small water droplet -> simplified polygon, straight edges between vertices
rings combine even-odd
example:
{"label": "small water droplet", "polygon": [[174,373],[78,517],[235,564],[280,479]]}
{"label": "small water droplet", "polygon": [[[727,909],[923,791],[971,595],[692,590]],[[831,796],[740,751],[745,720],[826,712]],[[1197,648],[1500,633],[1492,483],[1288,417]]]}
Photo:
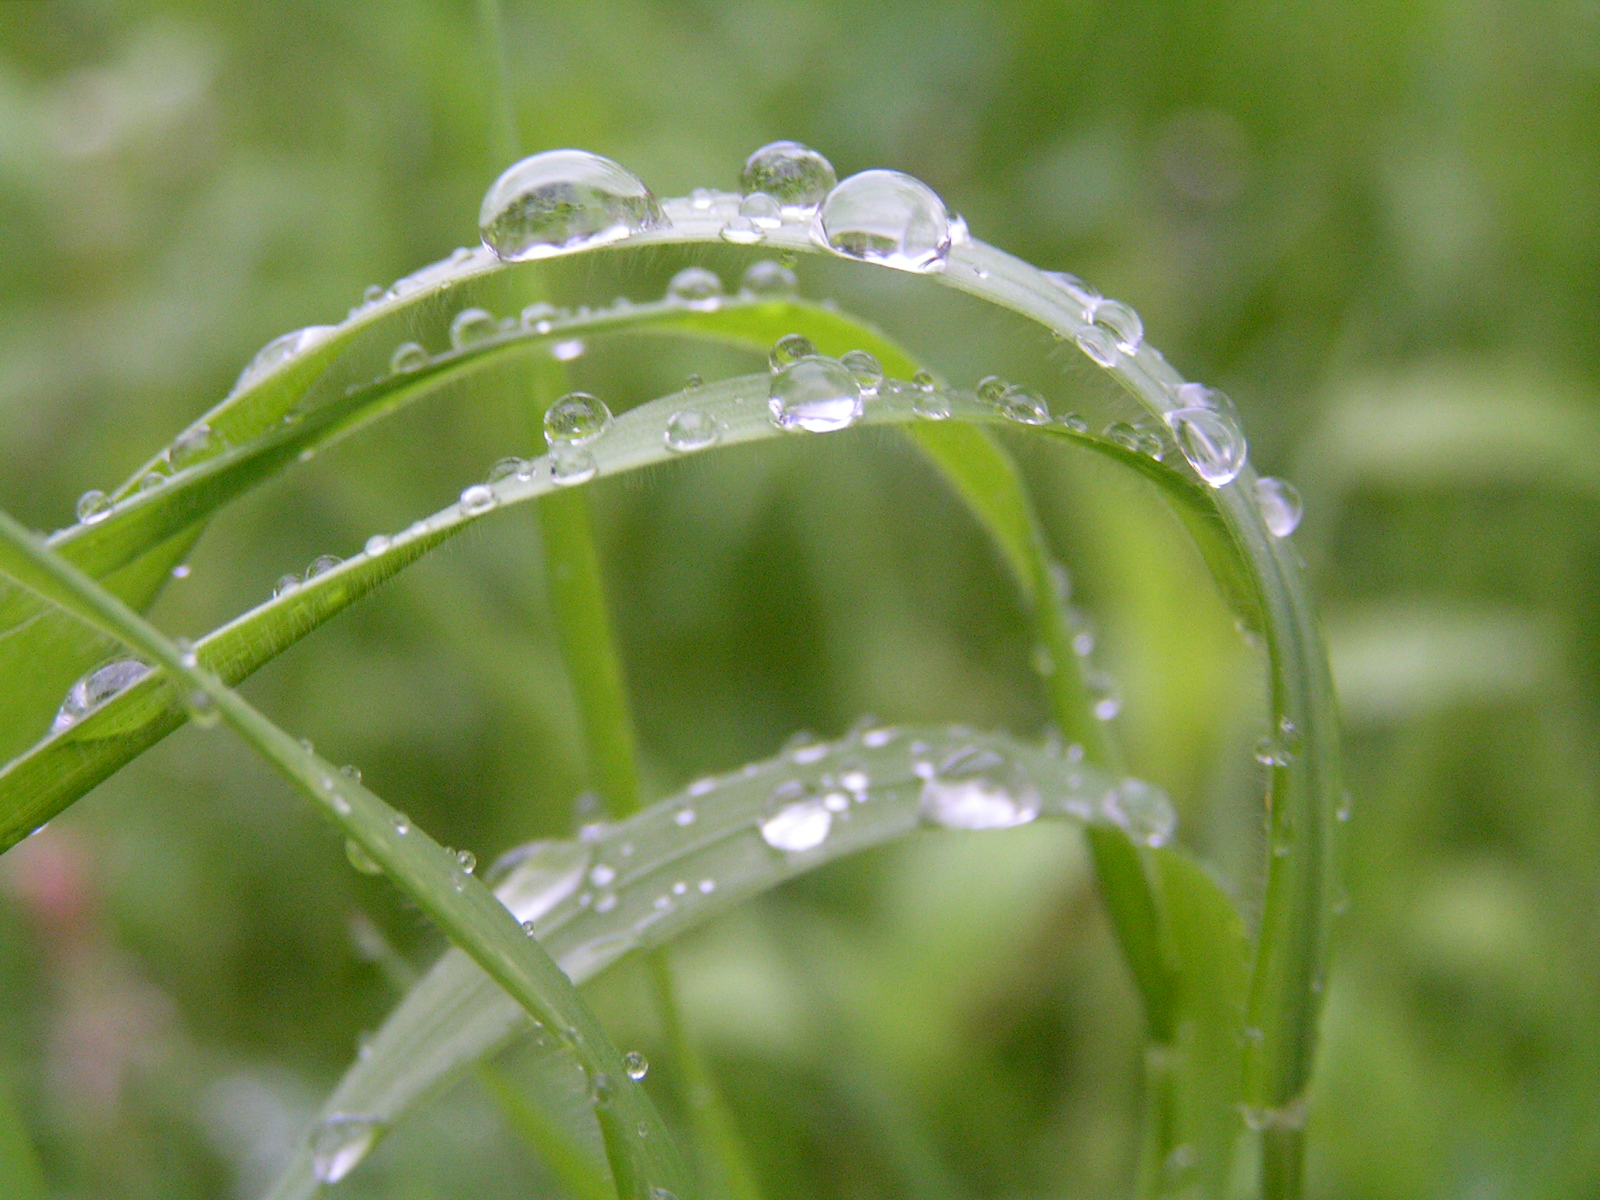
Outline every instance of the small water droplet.
{"label": "small water droplet", "polygon": [[473,873],[477,864],[475,855],[471,851],[463,849],[456,851],[455,856],[456,861],[461,871],[469,875]]}
{"label": "small water droplet", "polygon": [[764,299],[780,299],[794,296],[798,290],[798,280],[795,272],[783,264],[774,260],[764,259],[756,262],[746,269],[741,280],[741,290],[749,295]]}
{"label": "small water droplet", "polygon": [[1103,432],[1106,439],[1126,449],[1136,453],[1143,453],[1139,431],[1130,424],[1122,421],[1117,421],[1109,424]]}
{"label": "small water droplet", "polygon": [[1084,679],[1085,689],[1088,695],[1092,713],[1099,720],[1108,721],[1117,716],[1121,709],[1121,699],[1114,680],[1110,675],[1104,672],[1086,672]]}
{"label": "small water droplet", "polygon": [[262,347],[243,370],[234,385],[234,392],[250,387],[288,361],[325,340],[336,331],[334,326],[317,325],[308,327],[279,336]]}
{"label": "small water droplet", "polygon": [[551,447],[576,447],[591,443],[605,434],[613,424],[613,417],[605,403],[592,395],[582,392],[573,392],[556,401],[547,411],[544,417],[545,438]]}
{"label": "small water droplet", "polygon": [[765,193],[785,209],[797,213],[810,209],[822,202],[836,183],[836,174],[828,160],[818,152],[798,142],[778,141],[762,147],[749,156],[741,173],[740,186],[742,194]]}
{"label": "small water droplet", "polygon": [[207,424],[200,423],[179,434],[168,451],[170,461],[179,469],[187,468],[221,453],[227,448],[226,441]]}
{"label": "small water droplet", "polygon": [[385,553],[392,545],[391,539],[388,535],[377,533],[368,538],[364,545],[364,553],[370,557],[378,557]]}
{"label": "small water droplet", "polygon": [[597,475],[598,467],[591,453],[587,449],[562,446],[551,450],[551,481],[558,486],[571,486],[583,483]]}
{"label": "small water droplet", "polygon": [[846,353],[840,360],[857,382],[861,395],[865,398],[870,398],[876,395],[884,377],[883,370],[877,358],[867,351],[858,349]]}
{"label": "small water droplet", "polygon": [[188,694],[185,703],[190,719],[196,726],[206,729],[213,728],[218,724],[221,714],[213,697],[207,691],[196,689]]}
{"label": "small water droplet", "polygon": [[772,420],[779,428],[819,433],[844,429],[858,421],[863,413],[863,402],[859,386],[849,370],[837,360],[819,357],[797,359],[773,374],[769,395],[769,410]]}
{"label": "small water droplet", "polygon": [[630,1051],[624,1057],[624,1064],[629,1078],[635,1081],[643,1080],[646,1076],[649,1069],[649,1062],[643,1054],[637,1051]]}
{"label": "small water droplet", "polygon": [[322,1184],[337,1184],[357,1167],[371,1149],[382,1131],[382,1124],[371,1117],[358,1114],[337,1113],[324,1118],[318,1125],[311,1138],[312,1166],[315,1177]]}
{"label": "small water droplet", "polygon": [[971,830],[1006,828],[1031,822],[1037,815],[1040,803],[1037,789],[1029,773],[1013,760],[995,750],[982,747],[962,747],[925,773],[919,811],[926,822],[944,827]]}
{"label": "small water droplet", "polygon": [[714,891],[716,886],[715,881],[709,878],[701,879],[697,887],[700,893],[705,894],[709,894]]}
{"label": "small water droplet", "polygon": [[1089,432],[1089,424],[1082,416],[1076,413],[1065,413],[1056,418],[1056,423],[1073,432],[1081,434]]}
{"label": "small water droplet", "polygon": [[707,211],[714,207],[716,200],[716,193],[709,188],[696,187],[689,196],[691,207],[698,211]]}
{"label": "small water droplet", "polygon": [[763,192],[754,192],[742,199],[738,207],[739,216],[748,219],[756,228],[767,231],[779,228],[783,224],[782,210],[777,200]]}
{"label": "small water droplet", "polygon": [[199,657],[192,641],[186,637],[178,637],[173,640],[174,647],[178,650],[180,661],[184,667],[192,670],[199,666]]}
{"label": "small water droplet", "polygon": [[612,911],[617,905],[618,899],[615,893],[606,893],[597,900],[594,905],[594,911],[598,913],[606,913]]}
{"label": "small water droplet", "polygon": [[805,358],[819,357],[819,353],[810,339],[801,334],[792,333],[781,337],[775,342],[768,355],[769,369],[775,373],[788,365]]}
{"label": "small water droplet", "polygon": [[556,361],[565,363],[575,361],[583,355],[586,349],[586,343],[580,339],[569,339],[552,344],[550,348],[551,355]]}
{"label": "small water droplet", "polygon": [[1085,307],[1084,319],[1110,334],[1115,346],[1122,354],[1131,356],[1136,353],[1143,339],[1143,329],[1142,320],[1132,308],[1115,300],[1097,299]]}
{"label": "small water droplet", "polygon": [[1043,425],[1050,421],[1049,407],[1042,397],[1028,388],[1018,385],[1014,385],[1005,388],[993,402],[994,409],[1007,419],[1030,425]]}
{"label": "small water droplet", "polygon": [[90,490],[81,495],[76,504],[76,514],[78,521],[86,525],[96,524],[110,516],[113,509],[113,501],[101,490]]}
{"label": "small water droplet", "polygon": [[799,853],[815,849],[826,841],[833,821],[833,815],[818,796],[810,793],[803,785],[792,783],[780,788],[774,797],[778,806],[759,826],[762,838],[772,848],[791,853]]}
{"label": "small water droplet", "polygon": [[1122,358],[1113,333],[1096,325],[1085,325],[1076,332],[1075,340],[1080,349],[1093,361],[1102,367],[1109,368],[1115,367]]}
{"label": "small water droplet", "polygon": [[190,564],[186,563],[182,563],[173,567],[170,573],[173,579],[181,580],[189,578],[192,572],[192,568]]}
{"label": "small water droplet", "polygon": [[1352,801],[1349,793],[1345,793],[1342,797],[1336,809],[1336,819],[1341,822],[1347,822],[1351,819],[1352,811]]}
{"label": "small water droplet", "polygon": [[498,331],[498,323],[493,314],[481,308],[469,307],[458,312],[451,322],[449,328],[450,345],[457,350],[492,338]]}
{"label": "small water droplet", "polygon": [[602,888],[610,885],[616,878],[616,872],[613,867],[602,863],[593,867],[589,873],[590,882],[597,888]]}
{"label": "small water droplet", "polygon": [[891,170],[870,170],[856,174],[836,185],[823,200],[817,216],[817,229],[823,243],[840,254],[904,270],[924,272],[942,270],[950,245],[949,217],[939,196],[916,178]]}
{"label": "small water droplet", "polygon": [[673,817],[674,823],[681,827],[686,827],[694,823],[696,819],[696,811],[691,807],[686,807],[679,810]]}
{"label": "small water droplet", "polygon": [[478,515],[486,512],[495,507],[496,499],[492,490],[486,485],[476,484],[468,487],[461,492],[459,502],[462,511],[469,515]]}
{"label": "small water droplet", "polygon": [[1177,410],[1166,414],[1166,420],[1184,457],[1205,483],[1214,488],[1220,488],[1232,482],[1243,468],[1247,455],[1247,443],[1238,426],[1220,413],[1209,408],[1196,407]]}
{"label": "small water droplet", "polygon": [[1121,828],[1134,841],[1150,847],[1160,847],[1169,841],[1176,827],[1176,813],[1165,792],[1141,780],[1126,777],[1106,795],[1102,802],[1102,810],[1107,820]]}
{"label": "small water droplet", "polygon": [[142,476],[137,489],[142,493],[148,493],[161,487],[168,481],[168,476],[160,471],[152,471]]}
{"label": "small water droplet", "polygon": [[411,824],[408,817],[403,814],[397,814],[393,819],[393,826],[398,836],[404,836],[408,835],[411,829]]}
{"label": "small water droplet", "polygon": [[1303,514],[1302,502],[1297,489],[1287,481],[1273,477],[1261,477],[1256,480],[1255,486],[1259,508],[1265,523],[1272,534],[1278,538],[1285,538],[1291,535],[1299,525]]}
{"label": "small water droplet", "polygon": [[343,560],[333,555],[320,555],[307,566],[303,579],[307,582],[340,566]]}
{"label": "small water droplet", "polygon": [[411,373],[420,370],[429,364],[429,355],[425,348],[416,342],[406,341],[397,346],[390,359],[390,372],[397,374]]}
{"label": "small water droplet", "polygon": [[297,576],[290,574],[284,574],[276,581],[272,593],[274,599],[279,598],[299,587],[301,581]]}
{"label": "small water droplet", "polygon": [[1065,604],[1071,599],[1072,589],[1070,573],[1065,565],[1058,561],[1054,561],[1049,564],[1048,568],[1053,596],[1057,604]]}
{"label": "small water droplet", "polygon": [[912,376],[912,402],[913,412],[922,419],[937,420],[948,419],[951,414],[948,399],[938,390],[936,381],[932,374],[925,370],[919,370]]}
{"label": "small water droplet", "polygon": [[552,150],[525,158],[504,172],[487,191],[480,210],[480,230],[483,242],[503,261],[518,261],[622,239],[659,226],[665,221],[655,197],[638,177],[610,159],[579,150]]}
{"label": "small water droplet", "polygon": [[58,733],[70,727],[83,717],[124,689],[131,686],[149,674],[150,666],[135,659],[125,658],[102,665],[72,684],[52,723],[52,733]]}
{"label": "small water droplet", "polygon": [[759,226],[750,218],[743,215],[737,215],[728,219],[723,225],[720,231],[720,236],[723,240],[736,245],[750,245],[758,243],[765,239],[766,231]]}
{"label": "small water droplet", "polygon": [[670,281],[667,290],[667,298],[697,311],[711,311],[717,308],[724,292],[721,278],[711,270],[692,265],[680,271]]}
{"label": "small water droplet", "polygon": [[720,436],[715,420],[700,410],[691,408],[679,411],[669,418],[663,437],[665,446],[670,450],[678,452],[688,452],[703,449],[716,443]]}
{"label": "small water droplet", "polygon": [[363,875],[376,876],[382,874],[382,867],[355,839],[347,838],[345,842],[345,851],[347,860],[354,869]]}

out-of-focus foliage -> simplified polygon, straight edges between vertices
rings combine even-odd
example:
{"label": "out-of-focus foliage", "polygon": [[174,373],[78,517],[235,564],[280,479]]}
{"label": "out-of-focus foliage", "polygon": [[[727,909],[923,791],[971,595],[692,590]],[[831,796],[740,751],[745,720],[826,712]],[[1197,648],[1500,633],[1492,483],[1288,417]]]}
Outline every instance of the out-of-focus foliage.
{"label": "out-of-focus foliage", "polygon": [[[1311,1194],[1332,1197],[1584,1195],[1600,1186],[1600,770],[1593,737],[1599,668],[1600,9],[1592,3],[1370,5],[540,4],[503,0],[507,65],[523,149],[577,145],[619,158],[664,194],[732,183],[747,151],[781,135],[819,146],[843,173],[884,164],[924,177],[989,241],[1131,302],[1171,361],[1238,399],[1258,467],[1297,479],[1346,718],[1352,798],[1342,924],[1311,1124]],[[491,63],[468,2],[145,3],[0,3],[0,504],[42,529],[67,524],[78,492],[111,485],[224,392],[256,347],[288,327],[338,319],[362,292],[474,239],[478,198],[493,175]],[[384,883],[355,875],[320,822],[224,736],[185,730],[0,861],[0,1070],[58,1196],[254,1196],[402,979],[440,944]],[[687,1010],[733,1101],[768,1196],[1122,1195],[1130,1178],[1138,1085],[1138,1012],[1073,834],[1043,828],[928,838],[803,880],[677,950]],[[1045,709],[1006,572],[932,471],[897,439],[869,430],[821,442],[732,451],[597,491],[614,606],[652,792],[770,753],[798,728],[836,734],[863,713],[1039,732]],[[510,513],[419,567],[267,669],[247,690],[274,717],[365,775],[439,838],[489,857],[522,839],[569,830],[580,773],[574,714],[551,638],[533,522]],[[1265,724],[1259,655],[1240,640],[1181,531],[1146,490],[1087,458],[1025,448],[1040,505],[1126,703],[1117,723],[1135,769],[1173,792],[1187,839],[1248,903],[1255,892],[1262,777],[1249,752]],[[153,610],[164,629],[198,634],[259,599],[277,576],[443,504],[495,459],[538,441],[527,397],[468,394],[429,404],[309,464],[223,516]],[[340,1188],[352,1195],[497,1197],[529,1194],[541,1175],[476,1084],[427,1105]],[[659,1097],[671,1108],[674,1072],[641,977],[625,967],[591,989],[618,1042],[647,1051]],[[580,361],[575,376],[623,408],[649,394],[641,383],[708,369],[707,352],[652,342],[649,363]]]}

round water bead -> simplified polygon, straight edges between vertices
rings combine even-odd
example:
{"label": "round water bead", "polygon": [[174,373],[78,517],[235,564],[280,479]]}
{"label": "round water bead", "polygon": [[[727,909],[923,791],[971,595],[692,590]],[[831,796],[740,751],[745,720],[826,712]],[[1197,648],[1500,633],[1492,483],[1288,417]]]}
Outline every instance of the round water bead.
{"label": "round water bead", "polygon": [[1236,404],[1226,392],[1199,383],[1189,382],[1179,385],[1173,392],[1176,409],[1200,408],[1214,411],[1242,428],[1242,421]]}
{"label": "round water bead", "polygon": [[520,261],[590,245],[619,240],[662,224],[664,219],[655,197],[637,176],[612,160],[588,152],[568,149],[548,151],[525,158],[505,171],[490,187],[480,209],[480,231],[483,242],[501,261]]}
{"label": "round water bead", "polygon": [[391,539],[387,534],[377,533],[368,538],[364,545],[364,553],[370,557],[377,557],[387,552],[393,543]]}
{"label": "round water bead", "polygon": [[305,581],[309,581],[339,566],[343,560],[337,556],[331,555],[322,555],[314,559],[308,566],[303,577]]}
{"label": "round water bead", "polygon": [[1075,338],[1076,343],[1087,356],[1098,365],[1108,369],[1116,366],[1120,360],[1121,354],[1114,334],[1098,325],[1086,325],[1077,331]]}
{"label": "round water bead", "polygon": [[749,156],[741,173],[740,186],[742,194],[765,193],[785,209],[806,210],[818,205],[835,185],[837,176],[830,162],[820,153],[800,143],[792,141],[777,141],[762,147]]}
{"label": "round water bead", "polygon": [[461,491],[459,502],[462,511],[469,515],[478,515],[486,512],[495,507],[496,499],[491,488],[482,484],[474,484]]}
{"label": "round water bead", "polygon": [[312,1172],[320,1184],[334,1184],[342,1180],[360,1164],[375,1143],[382,1130],[382,1124],[371,1117],[358,1114],[337,1113],[323,1119],[311,1136]]}
{"label": "round water bead", "polygon": [[119,692],[141,680],[151,671],[148,665],[136,659],[124,658],[100,666],[71,685],[52,723],[52,733],[61,732]]}
{"label": "round water bead", "polygon": [[770,369],[775,372],[799,360],[818,356],[818,351],[812,342],[802,334],[792,333],[781,337],[775,342],[768,355]]}
{"label": "round water bead", "polygon": [[839,361],[821,357],[807,357],[792,362],[773,373],[769,396],[769,409],[773,422],[782,429],[820,433],[842,429],[854,424],[863,414],[863,403],[860,388],[851,372]]}
{"label": "round water bead", "polygon": [[530,480],[536,472],[536,466],[532,461],[514,456],[509,456],[497,460],[492,466],[488,475],[488,480],[491,484],[507,478],[513,478],[523,482]]}
{"label": "round water bead", "polygon": [[876,395],[883,380],[883,369],[877,358],[867,351],[858,349],[846,353],[840,360],[856,381],[863,397],[868,398]]}
{"label": "round water bead", "polygon": [[416,342],[406,341],[397,346],[390,359],[389,366],[391,372],[397,374],[410,373],[420,370],[429,363],[429,355],[425,348]]}
{"label": "round water bead", "polygon": [[697,311],[710,311],[717,307],[723,293],[723,285],[719,276],[714,272],[701,267],[692,266],[679,271],[668,284],[667,298]]}
{"label": "round water bead", "polygon": [[911,381],[912,387],[912,405],[914,413],[921,418],[932,420],[944,420],[950,417],[951,411],[947,398],[941,393],[933,376],[929,372],[923,370],[915,373]]}
{"label": "round water bead", "polygon": [[593,442],[609,430],[613,422],[612,414],[603,401],[588,393],[573,392],[557,400],[547,411],[544,417],[544,428],[546,440],[551,447],[577,447]]}
{"label": "round water bead", "polygon": [[1086,306],[1084,315],[1086,321],[1107,332],[1111,335],[1118,350],[1127,355],[1132,355],[1137,352],[1143,337],[1142,320],[1132,308],[1116,300],[1100,299]]}
{"label": "round water bead", "polygon": [[779,228],[783,224],[782,210],[777,200],[763,192],[756,192],[742,198],[738,211],[740,216],[749,220],[756,228],[767,231]]}
{"label": "round water bead", "polygon": [[1233,481],[1243,469],[1247,455],[1247,443],[1237,424],[1222,413],[1209,408],[1196,407],[1177,410],[1166,415],[1166,419],[1179,448],[1188,462],[1205,483],[1214,488],[1220,488]]}
{"label": "round water bead", "polygon": [[171,462],[179,469],[185,468],[221,453],[226,447],[226,441],[207,424],[201,423],[186,430],[175,439],[168,453]]}
{"label": "round water bead", "polygon": [[1121,710],[1121,699],[1114,678],[1104,671],[1085,672],[1084,683],[1093,715],[1099,720],[1108,721],[1116,717]]}
{"label": "round water bead", "polygon": [[753,296],[764,298],[785,298],[795,295],[798,290],[798,280],[794,271],[780,262],[764,258],[752,264],[744,273],[741,280],[741,290]]}
{"label": "round water bead", "polygon": [[775,809],[759,826],[762,838],[771,847],[789,853],[799,853],[815,849],[825,842],[831,829],[833,815],[820,796],[811,793],[803,785],[791,783],[779,788],[774,797]]}
{"label": "round water bead", "polygon": [[755,223],[750,217],[741,214],[732,217],[722,225],[719,235],[723,240],[736,245],[751,245],[765,240],[766,231]]}
{"label": "round water bead", "polygon": [[598,466],[588,450],[581,447],[562,445],[553,448],[550,455],[552,482],[558,486],[570,486],[586,482],[597,474]]}
{"label": "round water bead", "polygon": [[994,402],[995,409],[1006,418],[1028,425],[1043,425],[1049,423],[1050,417],[1048,406],[1044,399],[1032,390],[1020,385],[1013,385],[1005,389]]}
{"label": "round water bead", "polygon": [[714,419],[701,410],[691,408],[677,412],[669,418],[663,437],[665,446],[670,450],[678,452],[689,452],[705,448],[716,443],[721,435]]}
{"label": "round water bead", "polygon": [[280,336],[267,343],[252,359],[242,371],[234,387],[235,392],[247,388],[274,371],[277,367],[321,342],[335,332],[334,326],[317,325],[303,328]]}
{"label": "round water bead", "polygon": [[363,875],[376,876],[382,874],[382,867],[360,844],[353,839],[347,838],[345,844],[345,851],[347,860],[354,869]]}
{"label": "round water bead", "polygon": [[75,510],[78,521],[86,525],[95,524],[110,516],[114,506],[112,500],[102,490],[89,490],[79,497]]}
{"label": "round water bead", "polygon": [[973,830],[1004,828],[1029,823],[1039,812],[1039,795],[1031,775],[1012,759],[989,747],[964,747],[951,754],[925,777],[920,803],[920,814],[926,822],[946,827]]}
{"label": "round water bead", "polygon": [[649,1063],[645,1055],[637,1051],[631,1051],[624,1055],[624,1065],[629,1078],[635,1081],[643,1080],[648,1072],[649,1068]]}
{"label": "round water bead", "polygon": [[899,172],[875,169],[850,176],[829,192],[818,213],[818,228],[824,244],[841,254],[908,271],[925,272],[941,270],[950,246],[949,218],[939,196],[919,180]]}
{"label": "round water bead", "polygon": [[469,307],[458,312],[451,322],[449,329],[449,337],[452,348],[459,349],[490,339],[499,331],[495,316],[483,308]]}
{"label": "round water bead", "polygon": [[1303,513],[1302,501],[1297,489],[1290,482],[1274,477],[1261,477],[1256,480],[1255,487],[1259,509],[1269,530],[1275,537],[1284,538],[1292,534],[1300,523]]}

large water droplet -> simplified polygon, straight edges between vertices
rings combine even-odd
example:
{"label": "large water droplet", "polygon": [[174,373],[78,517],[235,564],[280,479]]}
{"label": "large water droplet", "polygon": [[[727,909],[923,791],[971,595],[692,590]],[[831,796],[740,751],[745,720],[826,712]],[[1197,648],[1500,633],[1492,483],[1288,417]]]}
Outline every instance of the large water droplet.
{"label": "large water droplet", "polygon": [[1039,797],[1032,778],[1020,765],[993,749],[967,746],[951,754],[924,779],[919,809],[924,820],[945,827],[973,830],[1006,828],[1031,822],[1039,813]]}
{"label": "large water droplet", "polygon": [[918,180],[902,173],[888,170],[869,170],[850,177],[831,189],[818,212],[818,227],[823,243],[841,254],[909,271],[926,272],[942,269],[950,244],[949,219],[940,196]]}
{"label": "large water droplet", "polygon": [[458,312],[452,320],[449,329],[449,337],[452,348],[461,349],[493,337],[500,331],[494,315],[483,308],[469,307]]}
{"label": "large water droplet", "polygon": [[242,371],[234,387],[235,392],[245,389],[271,373],[282,364],[323,341],[335,331],[335,326],[319,326],[306,327],[280,336],[267,343],[252,359]]}
{"label": "large water droplet", "polygon": [[578,447],[592,442],[607,432],[612,423],[612,415],[605,403],[592,395],[582,392],[575,392],[562,397],[549,408],[544,417],[545,438],[551,447]]}
{"label": "large water droplet", "polygon": [[150,672],[149,665],[134,659],[120,659],[97,668],[74,683],[70,688],[52,723],[52,733],[58,733],[70,727],[87,714],[124,689],[136,683]]}
{"label": "large water droplet", "polygon": [[365,1115],[338,1113],[323,1119],[313,1133],[311,1142],[313,1174],[322,1184],[334,1184],[345,1178],[364,1158],[371,1149],[382,1130],[381,1122]]}
{"label": "large water droplet", "polygon": [[833,167],[823,155],[799,142],[779,141],[762,147],[749,156],[741,173],[740,186],[742,194],[766,193],[786,209],[798,212],[818,205],[835,185],[836,175]]}
{"label": "large water droplet", "polygon": [[1176,812],[1164,791],[1141,780],[1126,777],[1103,798],[1102,807],[1106,818],[1124,830],[1133,841],[1152,847],[1160,847],[1169,841],[1176,827]]}
{"label": "large water droplet", "polygon": [[775,801],[781,802],[795,793],[803,797],[785,802],[760,824],[760,833],[766,843],[776,849],[791,853],[808,851],[823,845],[831,829],[833,815],[820,796],[809,793],[802,785],[792,784],[779,789]]}
{"label": "large water droplet", "polygon": [[827,432],[845,428],[858,421],[864,412],[860,388],[851,372],[837,360],[819,357],[798,359],[773,374],[769,395],[769,408],[773,422],[782,429]]}
{"label": "large water droplet", "polygon": [[678,272],[668,284],[667,298],[698,311],[710,311],[717,308],[723,293],[722,281],[716,273],[702,267],[692,266]]}
{"label": "large water droplet", "polygon": [[553,150],[527,157],[504,172],[487,191],[480,210],[480,230],[483,242],[503,261],[520,261],[585,246],[619,240],[664,223],[657,200],[639,178],[615,162],[589,152],[574,150]]}
{"label": "large water droplet", "polygon": [[1300,523],[1303,513],[1302,501],[1297,489],[1287,481],[1273,477],[1260,477],[1255,484],[1258,504],[1263,518],[1269,530],[1275,537],[1284,538],[1293,533]]}
{"label": "large water droplet", "polygon": [[1203,406],[1177,410],[1166,415],[1166,419],[1181,452],[1202,480],[1213,488],[1220,488],[1233,481],[1243,468],[1247,455],[1247,443],[1239,427],[1220,412]]}
{"label": "large water droplet", "polygon": [[798,290],[798,280],[794,271],[776,260],[764,259],[753,263],[744,273],[741,280],[741,290],[753,296],[765,299],[778,299],[793,296]]}
{"label": "large water droplet", "polygon": [[669,418],[664,434],[664,443],[668,449],[678,452],[688,452],[705,448],[718,442],[720,434],[715,420],[703,411],[691,408],[679,411]]}
{"label": "large water droplet", "polygon": [[90,490],[81,495],[76,504],[76,514],[78,521],[86,525],[95,524],[109,517],[113,509],[113,501],[101,490]]}
{"label": "large water droplet", "polygon": [[429,355],[425,348],[415,342],[408,341],[398,345],[391,356],[389,365],[392,373],[399,374],[410,373],[420,370],[429,363]]}

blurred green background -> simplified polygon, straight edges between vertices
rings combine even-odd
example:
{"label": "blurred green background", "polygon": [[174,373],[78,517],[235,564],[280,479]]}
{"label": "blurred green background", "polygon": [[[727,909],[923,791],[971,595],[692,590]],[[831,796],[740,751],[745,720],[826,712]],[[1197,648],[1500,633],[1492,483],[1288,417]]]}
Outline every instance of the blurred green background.
{"label": "blurred green background", "polygon": [[[923,177],[990,242],[1132,303],[1169,361],[1238,400],[1258,469],[1295,479],[1343,706],[1352,797],[1341,925],[1311,1123],[1310,1193],[1318,1198],[1600,1196],[1600,841],[1596,715],[1600,686],[1600,4],[1587,0],[1286,4],[650,3],[504,1],[505,50],[523,151],[575,145],[619,158],[662,194],[733,185],[745,154],[779,136],[816,145],[845,173],[885,165]],[[340,319],[363,291],[475,240],[478,199],[493,176],[491,62],[468,0],[212,3],[0,2],[0,505],[41,529],[68,525],[79,492],[113,484],[223,394],[254,349],[284,329]],[[0,1065],[59,1197],[256,1197],[357,1045],[441,942],[385,885],[350,872],[336,836],[225,735],[183,730],[0,861]],[[688,1012],[732,1101],[770,1198],[1124,1196],[1134,1155],[1139,1015],[1074,833],[1032,828],[988,836],[930,835],[801,880],[679,948]],[[731,452],[596,489],[606,560],[652,793],[772,752],[799,728],[835,736],[862,714],[1041,731],[1044,710],[1015,596],[976,528],[900,440],[869,432]],[[281,658],[246,688],[269,713],[481,861],[531,837],[565,835],[581,783],[579,743],[543,596],[536,523],[521,511],[489,522]],[[1136,769],[1173,792],[1186,840],[1253,904],[1263,777],[1249,751],[1265,726],[1261,658],[1239,637],[1190,546],[1147,489],[1086,458],[1018,447],[1125,705],[1116,723]],[[445,397],[299,469],[222,516],[154,610],[165,629],[195,635],[259,601],[277,576],[443,505],[498,456],[532,448],[526,397]],[[470,1082],[419,1111],[341,1189],[349,1195],[482,1198],[541,1194],[539,1169]],[[749,368],[660,343],[576,368],[621,409],[685,374]],[[624,966],[591,990],[618,1041],[657,1060],[651,1083],[670,1110],[674,1075],[638,973]]]}

